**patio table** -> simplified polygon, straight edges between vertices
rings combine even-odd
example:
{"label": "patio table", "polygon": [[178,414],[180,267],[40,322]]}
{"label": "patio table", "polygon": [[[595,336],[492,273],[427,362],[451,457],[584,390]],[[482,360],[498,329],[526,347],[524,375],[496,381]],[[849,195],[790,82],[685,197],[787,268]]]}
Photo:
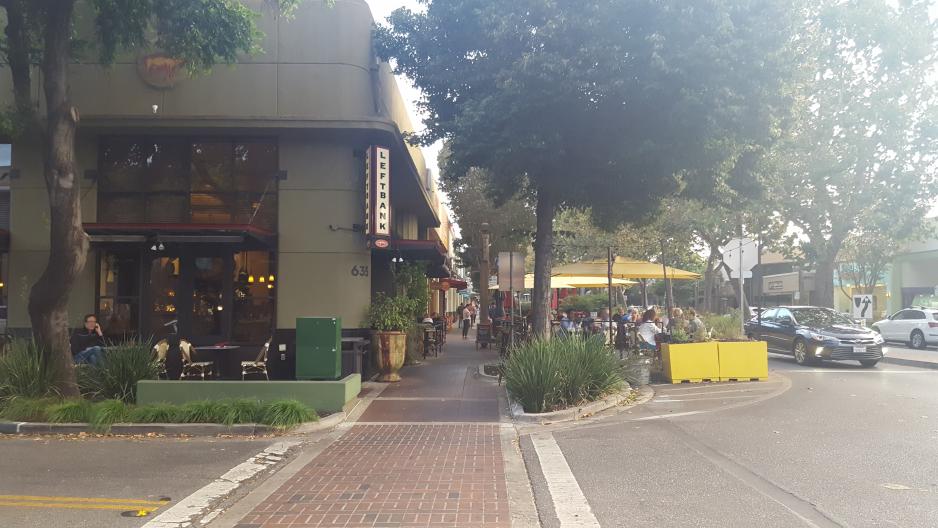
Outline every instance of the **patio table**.
{"label": "patio table", "polygon": [[199,352],[210,352],[212,357],[209,359],[215,363],[215,377],[218,379],[240,379],[240,370],[237,376],[231,374],[231,370],[230,365],[234,363],[231,359],[231,354],[221,354],[224,352],[230,352],[242,348],[237,345],[210,345],[208,346],[199,346],[193,347],[196,352],[194,361],[200,361]]}

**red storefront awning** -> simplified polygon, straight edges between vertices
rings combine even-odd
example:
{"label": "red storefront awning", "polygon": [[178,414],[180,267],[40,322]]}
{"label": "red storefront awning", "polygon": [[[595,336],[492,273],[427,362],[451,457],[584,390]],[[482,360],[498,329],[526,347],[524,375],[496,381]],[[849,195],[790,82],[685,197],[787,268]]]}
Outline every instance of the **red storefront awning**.
{"label": "red storefront awning", "polygon": [[227,244],[249,244],[274,247],[277,234],[259,227],[245,224],[185,224],[151,223],[84,223],[83,227],[93,243],[164,243],[171,244],[204,243]]}

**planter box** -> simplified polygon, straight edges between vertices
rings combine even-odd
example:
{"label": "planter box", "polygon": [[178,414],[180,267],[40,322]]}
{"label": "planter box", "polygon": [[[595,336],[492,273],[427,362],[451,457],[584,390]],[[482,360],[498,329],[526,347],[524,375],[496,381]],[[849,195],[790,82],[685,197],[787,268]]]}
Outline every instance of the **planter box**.
{"label": "planter box", "polygon": [[719,358],[719,377],[721,381],[738,381],[765,380],[768,376],[768,366],[767,343],[763,341],[741,341],[737,342],[717,342]]}
{"label": "planter box", "polygon": [[673,383],[711,381],[718,381],[720,377],[720,366],[718,352],[718,342],[704,342],[696,343],[677,344],[665,343],[661,345],[661,351],[664,375]]}

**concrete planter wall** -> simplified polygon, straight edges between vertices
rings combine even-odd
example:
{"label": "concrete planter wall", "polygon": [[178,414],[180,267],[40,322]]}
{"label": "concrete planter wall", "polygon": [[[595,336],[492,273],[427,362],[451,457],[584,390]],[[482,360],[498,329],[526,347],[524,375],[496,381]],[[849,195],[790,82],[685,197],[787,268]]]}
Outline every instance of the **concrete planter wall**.
{"label": "concrete planter wall", "polygon": [[707,381],[718,381],[720,373],[718,350],[718,343],[714,342],[679,344],[667,343],[661,344],[661,352],[664,374],[671,383],[680,383],[686,381],[694,382]]}
{"label": "concrete planter wall", "polygon": [[765,380],[768,376],[768,368],[767,345],[766,341],[740,341],[736,342],[718,342],[719,370],[720,381]]}

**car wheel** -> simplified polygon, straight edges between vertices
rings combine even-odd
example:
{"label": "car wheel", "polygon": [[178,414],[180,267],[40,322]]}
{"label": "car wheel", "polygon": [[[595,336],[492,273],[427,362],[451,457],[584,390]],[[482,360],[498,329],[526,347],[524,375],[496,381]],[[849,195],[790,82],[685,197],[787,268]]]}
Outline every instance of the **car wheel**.
{"label": "car wheel", "polygon": [[800,365],[810,365],[814,362],[807,345],[805,341],[799,338],[794,341],[793,348],[793,354],[797,363]]}
{"label": "car wheel", "polygon": [[863,368],[871,368],[875,366],[879,361],[878,359],[876,360],[861,360],[860,363]]}
{"label": "car wheel", "polygon": [[910,339],[910,343],[911,347],[917,349],[921,349],[925,348],[925,340],[924,336],[920,330],[914,330],[911,334]]}

